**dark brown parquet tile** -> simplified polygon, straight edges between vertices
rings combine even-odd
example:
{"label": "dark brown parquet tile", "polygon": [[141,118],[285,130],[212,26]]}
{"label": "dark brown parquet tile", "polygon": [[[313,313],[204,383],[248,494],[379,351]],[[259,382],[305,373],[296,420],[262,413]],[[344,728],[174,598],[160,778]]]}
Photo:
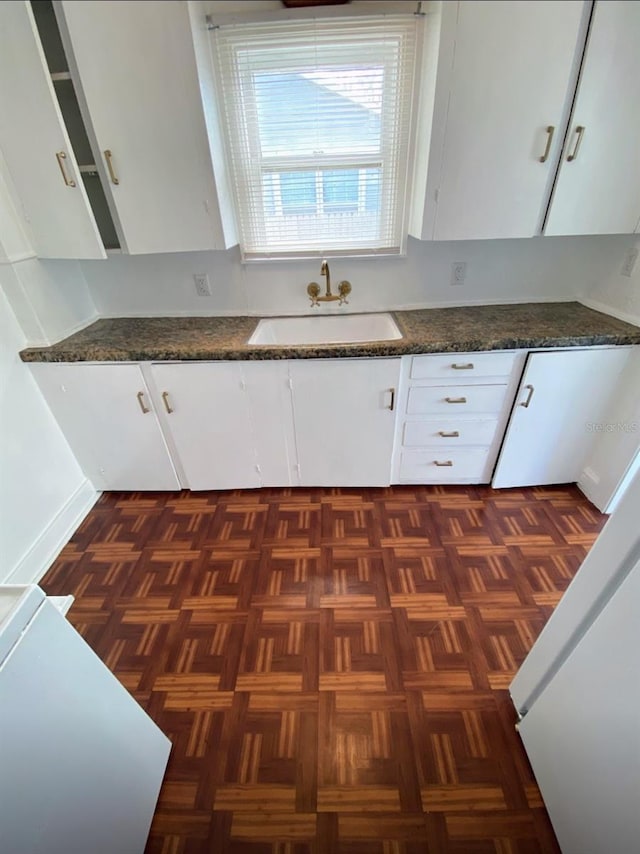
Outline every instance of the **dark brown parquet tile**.
{"label": "dark brown parquet tile", "polygon": [[70,620],[172,740],[173,748],[147,847],[148,854],[425,854],[557,854],[558,847],[528,762],[514,728],[515,715],[506,689],[605,521],[573,486],[493,492],[489,487],[396,487],[388,489],[296,489],[205,493],[104,495],[41,583],[49,594],[75,594]]}

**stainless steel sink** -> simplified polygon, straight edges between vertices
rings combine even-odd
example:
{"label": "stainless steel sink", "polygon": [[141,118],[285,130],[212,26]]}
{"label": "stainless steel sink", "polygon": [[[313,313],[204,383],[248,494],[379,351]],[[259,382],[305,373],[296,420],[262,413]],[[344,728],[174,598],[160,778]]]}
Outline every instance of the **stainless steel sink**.
{"label": "stainless steel sink", "polygon": [[382,341],[399,339],[403,337],[390,313],[364,314],[284,317],[261,319],[247,343],[251,345],[289,346],[303,345],[320,345]]}

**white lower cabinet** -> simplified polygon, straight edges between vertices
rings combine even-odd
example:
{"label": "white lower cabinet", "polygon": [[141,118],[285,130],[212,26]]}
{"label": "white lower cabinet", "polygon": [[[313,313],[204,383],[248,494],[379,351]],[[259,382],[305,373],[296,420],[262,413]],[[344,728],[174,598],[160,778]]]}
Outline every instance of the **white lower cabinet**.
{"label": "white lower cabinet", "polygon": [[34,377],[86,475],[97,489],[118,490],[177,490],[180,486],[146,383],[139,366],[132,364],[103,364],[99,365],[36,363],[31,365]]}
{"label": "white lower cabinet", "polygon": [[291,361],[289,365],[292,390],[296,444],[301,486],[372,486],[389,485],[391,477],[391,463],[395,424],[395,406],[401,359],[327,359]]}
{"label": "white lower cabinet", "polygon": [[618,379],[631,354],[631,347],[615,347],[533,353],[528,356],[525,370],[501,451],[492,485],[497,488],[577,482],[579,477],[596,429],[603,429],[618,383]]}
{"label": "white lower cabinet", "polygon": [[524,351],[376,358],[121,364],[115,363],[31,364],[32,372],[85,473],[97,488],[111,490],[213,490],[275,486],[383,486],[392,483],[490,483],[496,488],[574,482],[580,479],[595,432],[606,429],[607,413],[614,413],[620,375],[632,354],[631,346],[539,352],[527,355]]}
{"label": "white lower cabinet", "polygon": [[151,364],[151,374],[159,407],[187,486],[194,490],[246,488],[259,487],[261,483],[254,445],[254,433],[248,397],[246,391],[240,362],[213,362],[209,363],[181,363]]}
{"label": "white lower cabinet", "polygon": [[289,377],[289,363],[285,360],[258,360],[242,362],[242,372],[252,417],[253,439],[261,486],[277,487],[297,485],[299,481],[297,468],[296,447],[291,392]]}
{"label": "white lower cabinet", "polygon": [[460,353],[406,357],[403,364],[397,436],[393,464],[393,483],[489,483],[500,444],[524,355],[513,352]]}
{"label": "white lower cabinet", "polygon": [[195,490],[297,485],[318,486],[327,485],[358,486],[389,485],[395,420],[394,406],[401,359],[323,359],[319,360],[151,364],[152,389],[185,487]]}

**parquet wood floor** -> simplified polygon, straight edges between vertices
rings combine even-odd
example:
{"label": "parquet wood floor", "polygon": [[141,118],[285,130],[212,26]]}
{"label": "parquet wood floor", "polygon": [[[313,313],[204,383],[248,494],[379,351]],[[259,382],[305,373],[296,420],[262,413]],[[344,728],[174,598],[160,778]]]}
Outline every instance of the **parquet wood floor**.
{"label": "parquet wood floor", "polygon": [[496,491],[486,487],[396,487],[388,489],[295,489],[205,493],[105,494],[41,583],[48,593],[76,596],[69,619],[174,743],[147,848],[148,854],[419,854],[554,854],[559,850],[518,735],[507,686],[606,520],[573,487]]}

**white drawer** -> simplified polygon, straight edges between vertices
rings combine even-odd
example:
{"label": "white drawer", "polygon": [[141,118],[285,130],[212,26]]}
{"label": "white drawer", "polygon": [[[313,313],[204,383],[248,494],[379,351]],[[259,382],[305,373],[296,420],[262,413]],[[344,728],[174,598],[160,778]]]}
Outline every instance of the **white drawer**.
{"label": "white drawer", "polygon": [[464,381],[465,377],[507,376],[511,373],[516,355],[512,352],[497,351],[488,353],[455,353],[415,356],[412,360],[410,377],[416,379],[427,378],[442,379],[446,381],[455,379]]}
{"label": "white drawer", "polygon": [[459,386],[412,386],[409,390],[407,405],[407,414],[418,414],[422,413],[432,415],[447,414],[448,419],[467,413],[479,413],[496,414],[501,411],[507,388],[507,384],[496,384],[494,385]]}
{"label": "white drawer", "polygon": [[497,425],[497,419],[472,420],[456,419],[458,420],[407,421],[404,425],[401,444],[405,447],[430,446],[438,447],[447,446],[456,447],[468,445],[476,445],[489,446],[493,441]]}
{"label": "white drawer", "polygon": [[487,467],[489,448],[466,448],[460,449],[432,447],[419,450],[406,450],[402,452],[399,473],[401,481],[414,481],[422,483],[441,483],[453,481],[488,482],[490,473],[485,471]]}

